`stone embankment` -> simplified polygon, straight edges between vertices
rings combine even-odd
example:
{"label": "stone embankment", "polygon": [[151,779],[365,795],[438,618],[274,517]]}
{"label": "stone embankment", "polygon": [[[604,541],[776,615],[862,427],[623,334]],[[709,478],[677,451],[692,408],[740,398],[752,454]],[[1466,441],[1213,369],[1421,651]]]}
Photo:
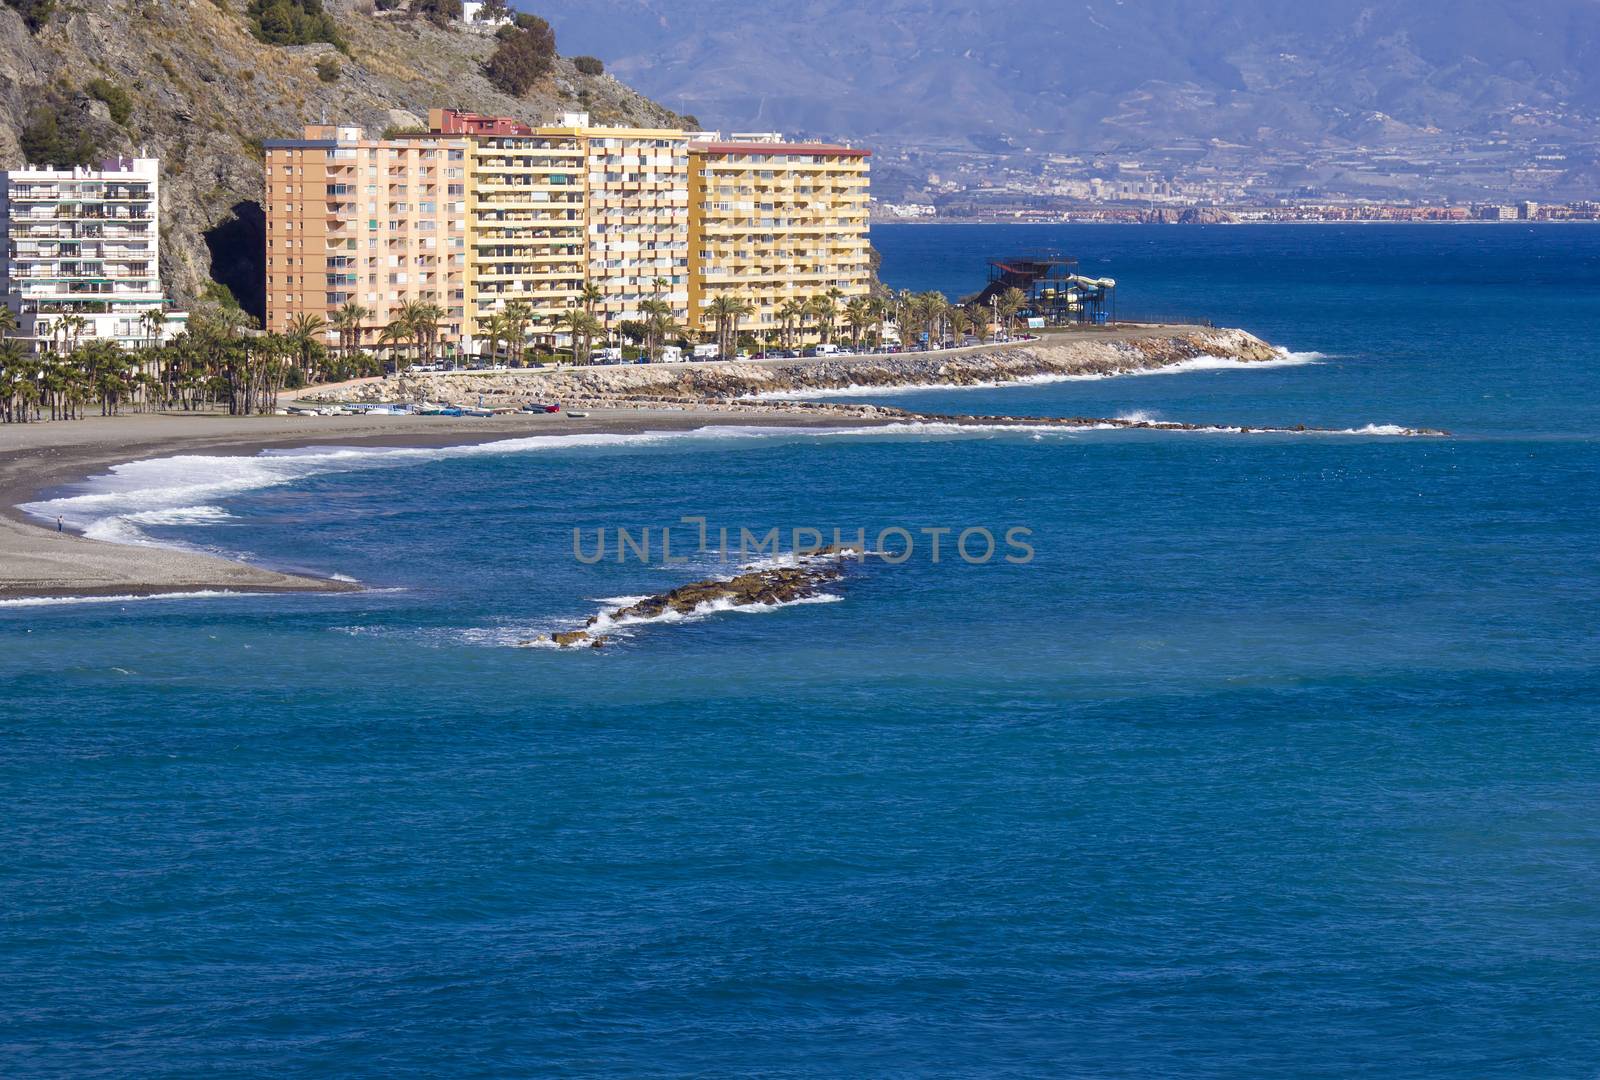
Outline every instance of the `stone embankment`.
{"label": "stone embankment", "polygon": [[1195,327],[1091,332],[1056,335],[1023,344],[932,354],[902,354],[775,361],[596,366],[546,370],[420,374],[366,383],[308,395],[306,400],[325,404],[394,401],[448,401],[482,403],[489,407],[514,406],[531,399],[582,407],[663,407],[710,404],[759,411],[776,411],[775,403],[751,401],[759,395],[780,395],[868,387],[965,386],[1074,375],[1112,375],[1159,369],[1202,357],[1220,357],[1249,363],[1279,358],[1279,350],[1244,331]]}

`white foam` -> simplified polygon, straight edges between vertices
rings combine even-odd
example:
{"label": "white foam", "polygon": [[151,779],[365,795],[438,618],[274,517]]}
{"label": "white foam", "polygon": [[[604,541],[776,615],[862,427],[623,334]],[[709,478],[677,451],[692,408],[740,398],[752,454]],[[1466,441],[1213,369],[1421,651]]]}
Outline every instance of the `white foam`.
{"label": "white foam", "polygon": [[287,451],[267,451],[251,456],[184,455],[127,462],[75,486],[67,495],[20,505],[23,511],[52,523],[58,518],[90,538],[124,544],[186,547],[171,541],[152,538],[141,526],[214,525],[231,517],[215,501],[250,492],[291,484],[314,475],[414,465],[454,458],[514,454],[566,448],[639,446],[688,440],[727,440],[795,433],[790,429],[763,427],[710,427],[687,431],[628,434],[588,434],[537,436],[447,447],[419,448],[313,447]]}
{"label": "white foam", "polygon": [[99,604],[115,604],[145,601],[160,601],[186,599],[209,599],[257,595],[224,590],[201,590],[197,591],[152,594],[61,596],[0,599],[0,608],[23,608],[70,605]]}
{"label": "white foam", "polygon": [[[447,447],[367,448],[315,447],[291,451],[268,451],[252,456],[185,455],[128,462],[79,484],[69,494],[20,506],[25,512],[51,522],[57,519],[92,538],[118,543],[182,547],[186,545],[150,537],[143,526],[213,526],[233,519],[217,500],[288,484],[321,474],[409,466],[450,459],[591,447],[637,447],[697,441],[720,441],[769,438],[951,436],[1002,434],[1068,437],[1087,430],[1131,430],[1114,424],[1076,426],[1049,424],[963,424],[935,421],[905,421],[869,427],[797,428],[774,426],[713,426],[674,432],[537,436]],[[1419,433],[1393,425],[1372,425],[1340,432],[1303,432],[1309,434],[1409,435]],[[1193,429],[1202,433],[1239,433],[1241,428],[1218,425]],[[1283,363],[1304,363],[1321,354],[1286,354]],[[1182,430],[1157,426],[1135,430]],[[1229,367],[1240,362],[1229,360],[1220,362]]]}
{"label": "white foam", "polygon": [[750,400],[791,401],[822,399],[838,397],[878,397],[962,390],[1000,389],[1076,381],[1095,381],[1131,376],[1142,376],[1228,370],[1252,370],[1318,364],[1328,359],[1327,354],[1313,351],[1295,352],[1279,348],[1273,358],[1264,360],[1243,360],[1232,357],[1205,355],[1166,365],[1104,372],[1034,374],[1015,379],[957,383],[921,383],[902,385],[850,385],[836,388],[790,391],[769,391],[746,395]]}
{"label": "white foam", "polygon": [[809,596],[774,603],[756,604],[739,604],[728,598],[722,597],[699,604],[687,612],[669,608],[654,616],[629,616],[618,618],[603,612],[594,624],[584,628],[594,635],[610,635],[616,631],[647,625],[674,624],[700,621],[717,614],[728,613],[760,614],[773,612],[787,607],[838,602],[844,598],[834,594],[818,593]]}

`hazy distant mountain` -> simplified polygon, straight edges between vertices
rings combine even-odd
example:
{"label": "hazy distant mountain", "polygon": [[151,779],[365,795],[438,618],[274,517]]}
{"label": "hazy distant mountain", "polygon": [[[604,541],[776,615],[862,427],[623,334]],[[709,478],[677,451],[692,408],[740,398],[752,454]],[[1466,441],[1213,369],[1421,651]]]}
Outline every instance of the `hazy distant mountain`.
{"label": "hazy distant mountain", "polygon": [[919,140],[991,149],[1004,144],[1059,149],[1163,146],[1182,141],[1212,140],[1264,147],[1398,142],[1435,130],[1484,138],[1497,129],[1567,139],[1594,137],[1600,126],[1600,0],[1090,0],[1010,0],[1002,5],[943,0],[521,0],[553,21],[564,51],[599,54],[619,76],[665,103],[721,127],[795,129],[902,143]]}

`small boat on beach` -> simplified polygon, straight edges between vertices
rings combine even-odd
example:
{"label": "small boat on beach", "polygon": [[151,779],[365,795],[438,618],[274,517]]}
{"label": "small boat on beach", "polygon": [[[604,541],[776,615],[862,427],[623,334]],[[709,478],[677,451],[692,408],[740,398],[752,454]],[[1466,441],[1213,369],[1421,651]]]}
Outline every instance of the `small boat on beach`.
{"label": "small boat on beach", "polygon": [[589,414],[585,412],[567,412],[566,417],[573,419],[587,419]]}

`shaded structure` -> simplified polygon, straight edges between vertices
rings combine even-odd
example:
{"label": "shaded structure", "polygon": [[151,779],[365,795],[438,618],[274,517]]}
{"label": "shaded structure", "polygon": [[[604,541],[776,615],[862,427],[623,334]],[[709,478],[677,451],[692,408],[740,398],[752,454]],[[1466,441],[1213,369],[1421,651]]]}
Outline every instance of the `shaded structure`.
{"label": "shaded structure", "polygon": [[973,301],[986,307],[1012,288],[1019,290],[1026,299],[1021,313],[1024,317],[1042,319],[1047,326],[1079,324],[1103,324],[1114,320],[1114,299],[1116,283],[1114,279],[1084,277],[1078,273],[1078,261],[1052,251],[988,261],[989,282]]}

